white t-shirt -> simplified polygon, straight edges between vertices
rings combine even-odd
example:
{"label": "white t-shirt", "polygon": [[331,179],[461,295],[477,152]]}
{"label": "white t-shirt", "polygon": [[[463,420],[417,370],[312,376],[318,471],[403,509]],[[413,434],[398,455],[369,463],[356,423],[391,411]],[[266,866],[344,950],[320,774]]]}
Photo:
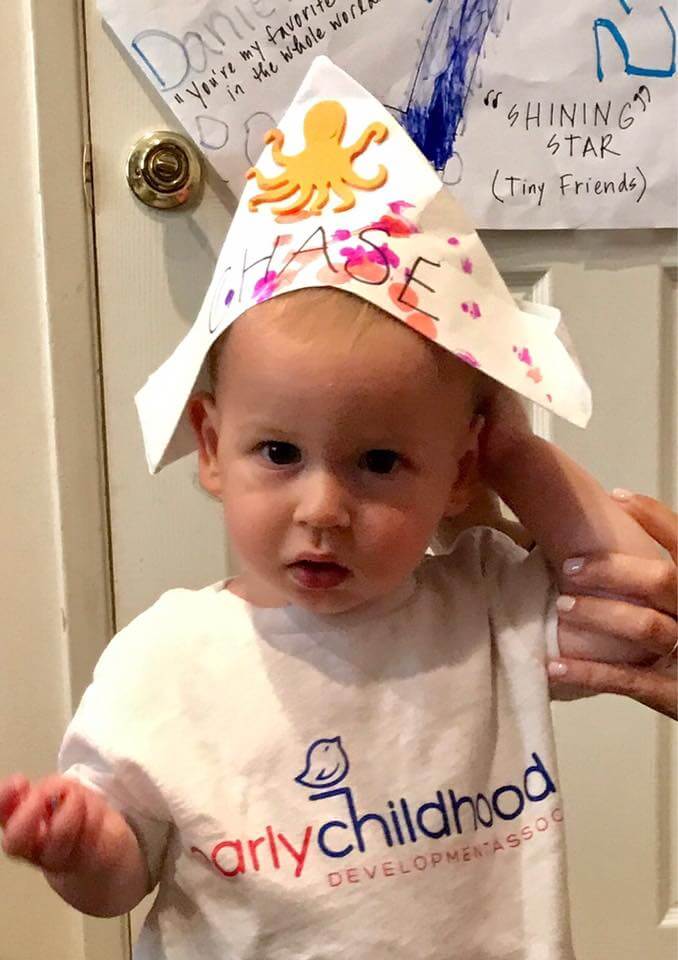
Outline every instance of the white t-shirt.
{"label": "white t-shirt", "polygon": [[551,580],[538,551],[528,555],[493,530],[477,528],[462,535],[449,556],[428,558],[395,594],[361,611],[318,616],[296,607],[257,609],[218,584],[198,591],[171,590],[115,637],[102,656],[62,746],[59,768],[106,794],[136,830],[160,889],[135,950],[135,960],[497,960],[572,960],[565,878],[563,817],[545,669],[546,645],[557,652]]}

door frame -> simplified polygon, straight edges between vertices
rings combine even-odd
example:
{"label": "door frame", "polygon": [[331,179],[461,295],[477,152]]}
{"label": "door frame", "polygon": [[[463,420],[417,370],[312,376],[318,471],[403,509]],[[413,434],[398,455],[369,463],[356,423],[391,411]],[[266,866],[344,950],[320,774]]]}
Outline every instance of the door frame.
{"label": "door frame", "polygon": [[[55,471],[53,486],[59,518],[58,543],[63,640],[66,657],[66,699],[72,714],[92,676],[95,664],[114,631],[105,437],[102,396],[100,339],[96,291],[96,247],[91,198],[86,193],[85,147],[89,144],[89,116],[86,42],[83,0],[72,0],[55,16],[53,0],[32,0],[30,13],[32,32],[32,65],[35,83],[35,131],[38,168],[35,173],[40,192],[45,304],[48,328]],[[128,917],[103,920],[82,915],[82,956],[87,960],[121,960],[131,954]]]}

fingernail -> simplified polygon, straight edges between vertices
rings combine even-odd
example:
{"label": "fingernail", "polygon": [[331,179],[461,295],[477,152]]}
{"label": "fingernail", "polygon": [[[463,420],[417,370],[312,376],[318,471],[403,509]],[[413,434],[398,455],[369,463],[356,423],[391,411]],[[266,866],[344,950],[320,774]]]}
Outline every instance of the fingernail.
{"label": "fingernail", "polygon": [[552,677],[563,677],[567,672],[567,665],[561,661],[552,661],[548,663],[548,674]]}
{"label": "fingernail", "polygon": [[576,600],[575,597],[567,595],[560,595],[556,601],[556,606],[558,610],[565,613],[570,612],[574,608]]}
{"label": "fingernail", "polygon": [[632,492],[624,488],[614,488],[611,494],[613,498],[622,501],[629,501],[634,495]]}
{"label": "fingernail", "polygon": [[577,557],[566,560],[563,564],[563,570],[566,575],[575,575],[581,572],[585,563],[585,558],[581,557]]}

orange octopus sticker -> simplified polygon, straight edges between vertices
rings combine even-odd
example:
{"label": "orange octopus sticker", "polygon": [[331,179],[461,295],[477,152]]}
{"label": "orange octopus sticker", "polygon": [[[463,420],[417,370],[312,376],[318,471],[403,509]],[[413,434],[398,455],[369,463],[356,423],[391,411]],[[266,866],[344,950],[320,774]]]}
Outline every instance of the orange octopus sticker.
{"label": "orange octopus sticker", "polygon": [[295,156],[285,156],[282,151],[284,140],[284,133],[276,128],[266,133],[265,144],[272,144],[272,159],[285,171],[278,176],[269,178],[253,167],[246,174],[248,180],[255,178],[262,192],[249,200],[249,209],[254,212],[263,203],[276,203],[295,198],[288,206],[276,206],[272,211],[280,221],[302,214],[320,214],[330,200],[330,190],[342,200],[333,212],[338,213],[353,209],[356,201],[354,189],[376,190],[385,184],[388,176],[386,168],[382,164],[373,179],[364,179],[353,168],[353,162],[368,149],[373,140],[380,144],[388,137],[388,129],[384,124],[375,122],[369,125],[352,146],[342,146],[347,120],[346,109],[337,101],[330,100],[317,103],[307,113],[304,122],[305,149]]}

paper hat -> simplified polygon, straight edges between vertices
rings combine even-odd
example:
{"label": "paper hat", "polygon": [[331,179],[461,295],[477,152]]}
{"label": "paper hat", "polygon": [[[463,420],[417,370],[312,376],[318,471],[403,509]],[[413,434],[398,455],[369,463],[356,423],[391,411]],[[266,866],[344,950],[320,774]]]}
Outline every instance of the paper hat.
{"label": "paper hat", "polygon": [[204,363],[211,345],[227,327],[253,305],[299,288],[335,286],[369,301],[491,377],[576,424],[585,426],[591,414],[590,392],[573,358],[555,333],[561,318],[558,310],[514,300],[472,226],[419,149],[380,102],[323,55],[314,62],[278,128],[267,133],[264,150],[245,187],[196,322],[174,353],[149,379],[136,398],[151,473],[196,449],[185,406],[193,391],[207,385]]}

